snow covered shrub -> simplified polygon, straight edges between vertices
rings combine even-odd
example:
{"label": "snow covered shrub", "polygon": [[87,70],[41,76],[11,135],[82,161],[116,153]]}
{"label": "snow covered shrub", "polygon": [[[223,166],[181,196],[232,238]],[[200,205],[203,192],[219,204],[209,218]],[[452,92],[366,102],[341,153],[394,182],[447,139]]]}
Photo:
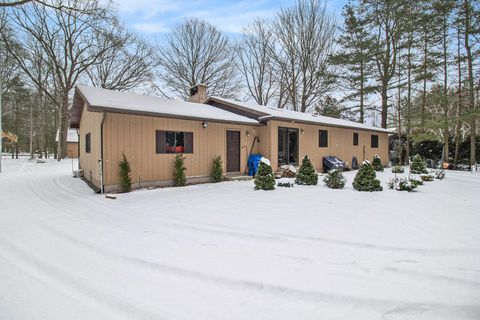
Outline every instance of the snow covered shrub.
{"label": "snow covered shrub", "polygon": [[404,173],[404,169],[403,167],[399,165],[396,165],[392,167],[392,173]]}
{"label": "snow covered shrub", "polygon": [[405,178],[393,178],[392,180],[391,178],[387,184],[389,188],[390,189],[394,189],[398,191],[407,191],[409,192],[414,190],[414,189],[418,186],[410,182]]}
{"label": "snow covered shrub", "polygon": [[302,161],[302,163],[297,173],[297,177],[295,181],[296,184],[305,185],[317,185],[318,181],[318,176],[308,156],[309,155],[305,155]]}
{"label": "snow covered shrub", "polygon": [[364,161],[356,175],[352,184],[355,189],[359,191],[367,191],[371,192],[376,191],[382,191],[383,189],[378,179],[376,179],[376,175],[375,171],[369,161]]}
{"label": "snow covered shrub", "polygon": [[345,185],[346,180],[341,170],[337,170],[333,169],[335,170],[330,170],[323,180],[325,184],[328,188],[335,189],[342,189]]}
{"label": "snow covered shrub", "polygon": [[183,154],[178,154],[175,156],[174,165],[174,178],[175,186],[185,186],[186,184],[186,173],[185,175],[186,168],[184,164],[184,159]]}
{"label": "snow covered shrub", "polygon": [[433,179],[435,178],[431,175],[421,175],[420,177],[422,181],[427,182],[435,180]]}
{"label": "snow covered shrub", "polygon": [[376,154],[373,158],[372,165],[373,169],[378,172],[383,172],[384,170],[384,168],[381,162],[381,158],[377,155]]}
{"label": "snow covered shrub", "polygon": [[221,156],[217,156],[213,158],[212,173],[212,178],[214,183],[223,181],[223,172]]}
{"label": "snow covered shrub", "polygon": [[275,180],[272,168],[268,159],[262,158],[258,167],[257,173],[256,173],[254,182],[255,186],[255,190],[274,190],[275,188]]}
{"label": "snow covered shrub", "polygon": [[420,155],[416,154],[414,157],[410,166],[410,172],[414,174],[424,174],[428,173],[426,166],[422,159]]}
{"label": "snow covered shrub", "polygon": [[409,179],[410,183],[416,187],[420,186],[418,185],[423,185],[423,181],[422,180],[410,179],[410,181]]}
{"label": "snow covered shrub", "polygon": [[123,159],[119,164],[120,174],[120,187],[122,192],[130,192],[131,190],[131,179],[130,174],[131,168],[130,170],[130,165],[124,153],[123,155],[122,153]]}
{"label": "snow covered shrub", "polygon": [[441,180],[445,178],[445,171],[443,170],[439,170],[435,172],[435,179]]}
{"label": "snow covered shrub", "polygon": [[276,185],[279,187],[288,187],[286,188],[294,187],[294,183],[288,182],[280,182]]}

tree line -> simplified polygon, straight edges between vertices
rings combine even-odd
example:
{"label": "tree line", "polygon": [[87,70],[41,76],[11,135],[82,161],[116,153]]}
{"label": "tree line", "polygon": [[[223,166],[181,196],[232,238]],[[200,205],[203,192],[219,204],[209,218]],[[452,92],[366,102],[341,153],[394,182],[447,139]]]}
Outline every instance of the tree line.
{"label": "tree line", "polygon": [[[457,162],[460,146],[470,138],[470,163],[475,163],[480,83],[480,4],[473,0],[352,0],[345,5],[340,17],[331,12],[323,0],[298,0],[293,6],[280,8],[270,19],[256,19],[237,36],[229,36],[207,21],[190,17],[181,21],[161,40],[154,43],[147,41],[123,26],[112,3],[72,0],[67,1],[53,0],[44,5],[35,1],[0,10],[3,93],[5,127],[18,135],[31,152],[36,149],[65,156],[69,111],[74,86],[81,82],[109,89],[150,91],[169,98],[188,98],[188,89],[199,83],[208,84],[209,94],[255,102],[259,104],[377,124],[395,129],[404,142],[400,146],[404,162],[410,157],[411,140],[438,139],[444,142],[445,159]],[[57,151],[52,137],[60,127],[60,142]],[[449,150],[449,142],[453,138],[455,151]]]}

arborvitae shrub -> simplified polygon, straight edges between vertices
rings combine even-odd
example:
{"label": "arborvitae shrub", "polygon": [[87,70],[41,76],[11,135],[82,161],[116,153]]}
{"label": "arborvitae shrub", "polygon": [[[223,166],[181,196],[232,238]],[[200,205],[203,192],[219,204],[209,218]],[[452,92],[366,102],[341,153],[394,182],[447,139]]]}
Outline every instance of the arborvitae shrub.
{"label": "arborvitae shrub", "polygon": [[257,172],[255,176],[254,185],[255,183],[255,190],[274,190],[275,188],[275,180],[273,172],[271,166],[263,161],[260,161]]}
{"label": "arborvitae shrub", "polygon": [[334,170],[330,170],[323,180],[325,184],[328,188],[335,189],[342,189],[345,185],[346,180],[341,170],[337,169],[332,169]]}
{"label": "arborvitae shrub", "polygon": [[297,177],[295,181],[295,183],[302,185],[317,185],[318,181],[318,176],[308,156],[306,155],[305,155],[302,161],[302,163],[297,173]]}
{"label": "arborvitae shrub", "polygon": [[223,172],[221,156],[216,156],[215,158],[214,156],[212,167],[212,177],[214,183],[223,181]]}
{"label": "arborvitae shrub", "polygon": [[120,174],[120,187],[122,192],[130,192],[131,190],[131,179],[130,174],[131,168],[130,170],[130,165],[124,153],[123,155],[122,153],[123,159],[119,164]]}
{"label": "arborvitae shrub", "polygon": [[410,172],[414,174],[424,174],[428,173],[425,164],[422,159],[420,155],[416,154],[418,155],[415,155],[410,166]]}
{"label": "arborvitae shrub", "polygon": [[396,165],[392,167],[392,173],[404,173],[404,169],[403,167],[399,165]]}
{"label": "arborvitae shrub", "polygon": [[383,172],[384,170],[383,166],[381,162],[381,158],[377,155],[376,154],[373,158],[372,165],[373,169],[378,172]]}
{"label": "arborvitae shrub", "polygon": [[353,186],[356,190],[361,191],[370,191],[368,192],[377,191],[382,191],[383,189],[378,179],[376,179],[376,175],[375,171],[369,161],[364,161],[356,175],[353,182]]}
{"label": "arborvitae shrub", "polygon": [[391,179],[387,184],[390,189],[395,189],[398,191],[405,191],[410,192],[414,190],[418,185],[409,181],[405,178],[394,178],[396,179]]}
{"label": "arborvitae shrub", "polygon": [[175,156],[174,165],[174,180],[175,186],[185,186],[186,184],[186,173],[185,175],[186,168],[184,164],[184,159],[183,154],[178,154]]}

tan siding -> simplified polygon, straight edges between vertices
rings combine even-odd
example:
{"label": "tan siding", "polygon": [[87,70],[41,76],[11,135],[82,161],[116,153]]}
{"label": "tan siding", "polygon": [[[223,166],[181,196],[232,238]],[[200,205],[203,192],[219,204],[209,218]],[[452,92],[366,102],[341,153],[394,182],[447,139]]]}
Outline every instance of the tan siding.
{"label": "tan siding", "polygon": [[70,158],[78,158],[78,143],[76,142],[67,142],[67,157]]}
{"label": "tan siding", "polygon": [[[388,161],[388,135],[385,133],[373,133],[379,135],[379,148],[371,148],[370,145],[372,131],[360,130],[304,124],[273,120],[268,122],[271,144],[262,148],[268,149],[271,155],[271,161],[274,166],[278,164],[278,127],[299,128],[299,155],[300,161],[306,153],[310,157],[316,169],[323,170],[323,157],[331,155],[337,156],[344,161],[350,166],[353,156],[357,157],[360,164],[364,159],[363,154],[363,146],[365,146],[365,159],[372,160],[374,155],[378,154],[385,165]],[[328,130],[328,147],[319,147],[319,129]],[[353,146],[353,132],[359,133],[359,146]]]}
{"label": "tan siding", "polygon": [[173,166],[174,154],[155,154],[155,130],[185,131],[193,132],[194,144],[193,154],[185,154],[186,173],[188,177],[202,177],[210,175],[213,156],[220,155],[224,163],[224,172],[226,157],[226,130],[240,130],[241,144],[240,154],[241,158],[241,171],[243,172],[247,162],[247,154],[250,150],[253,138],[259,127],[244,125],[224,124],[208,122],[208,128],[204,129],[201,121],[174,119],[136,115],[119,114],[107,113],[104,125],[105,175],[105,185],[118,185],[118,165],[124,152],[131,164],[131,175],[133,183],[171,180],[173,176]]}
{"label": "tan siding", "polygon": [[[80,124],[80,133],[79,137],[80,149],[80,168],[84,170],[84,175],[86,179],[92,182],[95,186],[100,188],[100,173],[98,161],[101,159],[101,125],[103,114],[96,112],[89,112],[86,106],[84,106],[82,113]],[[87,133],[91,133],[91,153],[85,153],[85,136]]]}

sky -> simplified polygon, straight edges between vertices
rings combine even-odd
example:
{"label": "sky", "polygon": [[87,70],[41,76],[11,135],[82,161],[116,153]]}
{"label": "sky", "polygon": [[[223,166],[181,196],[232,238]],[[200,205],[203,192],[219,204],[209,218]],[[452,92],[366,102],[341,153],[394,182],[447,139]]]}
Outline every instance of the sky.
{"label": "sky", "polygon": [[[119,13],[122,19],[129,28],[149,38],[161,38],[170,31],[172,27],[181,22],[183,18],[195,17],[204,19],[211,23],[227,34],[237,34],[241,32],[242,28],[252,22],[256,17],[267,18],[272,18],[277,10],[282,7],[291,6],[296,0],[263,0],[255,1],[211,0],[185,1],[176,0],[113,0],[118,6]],[[328,9],[334,14],[340,16],[341,10],[347,0],[327,0]]]}

